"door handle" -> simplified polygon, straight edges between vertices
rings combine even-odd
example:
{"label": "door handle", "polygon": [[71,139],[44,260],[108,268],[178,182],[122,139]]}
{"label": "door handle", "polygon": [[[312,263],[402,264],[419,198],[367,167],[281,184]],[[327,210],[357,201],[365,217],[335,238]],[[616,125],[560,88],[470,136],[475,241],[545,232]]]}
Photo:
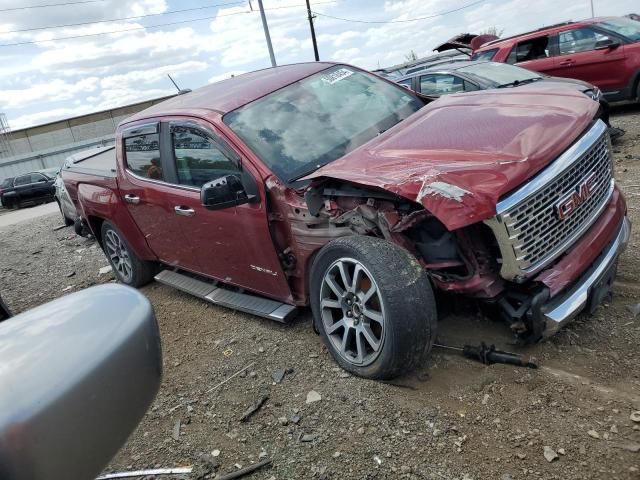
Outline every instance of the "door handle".
{"label": "door handle", "polygon": [[574,61],[570,59],[568,60],[566,60],[559,63],[560,66],[570,66],[575,64],[575,61]]}
{"label": "door handle", "polygon": [[130,194],[126,194],[124,197],[125,202],[132,204],[139,204],[140,200],[140,199],[138,196]]}
{"label": "door handle", "polygon": [[195,210],[187,207],[180,206],[176,206],[175,205],[174,210],[177,215],[186,216],[191,216],[195,215]]}

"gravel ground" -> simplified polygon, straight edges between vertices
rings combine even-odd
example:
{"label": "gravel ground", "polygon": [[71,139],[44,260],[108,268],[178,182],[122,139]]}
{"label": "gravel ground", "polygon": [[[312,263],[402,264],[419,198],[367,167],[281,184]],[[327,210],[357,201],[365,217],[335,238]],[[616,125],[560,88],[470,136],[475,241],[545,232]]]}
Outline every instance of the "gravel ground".
{"label": "gravel ground", "polygon": [[[591,316],[582,316],[554,338],[522,352],[534,356],[542,368],[530,370],[502,365],[488,367],[436,350],[420,371],[388,384],[351,377],[337,367],[310,326],[310,314],[306,311],[290,325],[283,325],[213,306],[154,282],[142,290],[155,307],[162,335],[165,369],[163,384],[155,403],[109,468],[116,470],[191,465],[205,453],[217,453],[218,473],[233,471],[268,456],[273,459],[273,467],[253,473],[254,479],[385,479],[640,479],[640,426],[629,419],[632,412],[640,409],[640,324],[626,308],[640,302],[640,234],[635,227],[630,246],[621,261],[613,300]],[[0,230],[0,284],[3,297],[15,311],[25,310],[71,291],[114,280],[111,273],[99,275],[99,269],[108,264],[95,242],[75,236],[71,228],[52,230],[61,223],[58,215],[50,215]],[[627,106],[614,113],[613,123],[627,130],[626,136],[614,147],[618,182],[628,195],[629,215],[640,226],[640,108]],[[462,305],[441,319],[439,340],[452,343],[478,343],[482,339],[514,351],[503,325],[479,314],[471,305]],[[244,411],[265,394],[270,398],[246,423],[239,420]],[[307,402],[310,391],[318,392],[319,401]],[[274,381],[279,369],[287,371],[281,381]],[[242,373],[219,385],[242,369]]]}

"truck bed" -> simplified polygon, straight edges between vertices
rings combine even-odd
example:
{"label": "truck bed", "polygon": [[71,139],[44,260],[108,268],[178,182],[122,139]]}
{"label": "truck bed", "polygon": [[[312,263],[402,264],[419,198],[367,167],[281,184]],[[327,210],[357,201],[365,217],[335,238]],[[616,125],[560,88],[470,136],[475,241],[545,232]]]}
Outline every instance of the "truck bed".
{"label": "truck bed", "polygon": [[71,171],[75,173],[82,173],[107,177],[116,177],[116,160],[115,147],[106,147],[99,149],[81,152],[72,157],[68,163],[63,167],[63,171]]}

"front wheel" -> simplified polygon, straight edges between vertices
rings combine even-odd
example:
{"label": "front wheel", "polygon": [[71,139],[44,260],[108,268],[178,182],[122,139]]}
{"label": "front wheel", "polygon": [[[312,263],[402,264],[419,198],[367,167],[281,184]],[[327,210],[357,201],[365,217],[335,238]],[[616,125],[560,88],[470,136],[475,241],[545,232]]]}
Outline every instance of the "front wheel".
{"label": "front wheel", "polygon": [[437,320],[435,301],[427,274],[417,261],[409,252],[390,242],[375,238],[360,236],[351,236],[335,240],[324,246],[315,259],[311,273],[311,303],[316,327],[329,351],[340,366],[354,374],[373,379],[390,379],[414,369],[420,364],[430,350],[435,337]]}
{"label": "front wheel", "polygon": [[113,225],[108,222],[104,222],[101,229],[102,243],[103,249],[110,263],[117,278],[120,282],[136,288],[143,286],[151,281],[155,272],[155,263],[139,259],[131,249],[124,237]]}

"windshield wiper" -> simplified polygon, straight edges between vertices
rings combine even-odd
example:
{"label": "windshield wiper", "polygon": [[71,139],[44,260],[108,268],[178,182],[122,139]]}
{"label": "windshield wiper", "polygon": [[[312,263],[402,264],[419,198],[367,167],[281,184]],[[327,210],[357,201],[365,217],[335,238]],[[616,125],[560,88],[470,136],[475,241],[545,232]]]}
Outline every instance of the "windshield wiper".
{"label": "windshield wiper", "polygon": [[529,83],[535,82],[542,79],[542,77],[533,77],[528,79],[522,80],[515,80],[515,81],[499,85],[498,85],[497,89],[498,88],[514,87]]}

